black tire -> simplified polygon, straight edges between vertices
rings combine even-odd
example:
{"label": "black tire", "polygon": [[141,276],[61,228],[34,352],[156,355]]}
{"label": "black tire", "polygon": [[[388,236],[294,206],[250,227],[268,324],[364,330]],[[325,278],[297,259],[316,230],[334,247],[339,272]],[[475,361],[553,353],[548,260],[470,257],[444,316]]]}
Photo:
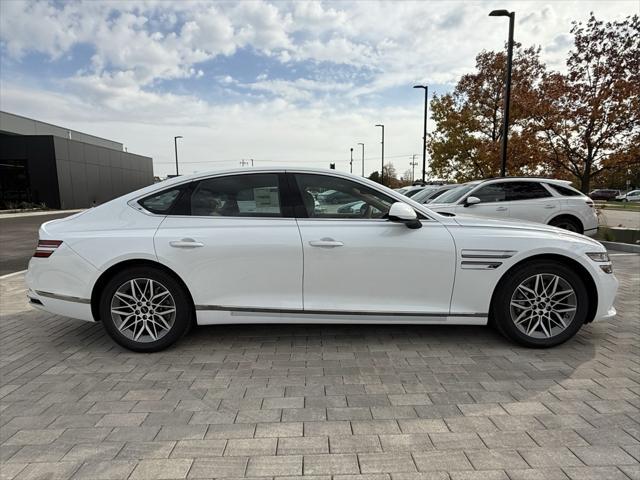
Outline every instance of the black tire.
{"label": "black tire", "polygon": [[549,225],[564,229],[569,231],[578,233],[583,234],[584,231],[582,223],[577,219],[573,217],[569,216],[560,216],[550,221]]}
{"label": "black tire", "polygon": [[[189,297],[180,283],[171,275],[159,269],[151,267],[134,267],[118,273],[108,281],[103,290],[99,303],[100,317],[106,331],[116,343],[130,350],[138,352],[156,352],[164,349],[172,345],[188,332],[192,324],[193,310]],[[156,340],[147,335],[147,341],[137,341],[122,333],[116,325],[117,319],[114,319],[111,310],[112,302],[118,289],[131,280],[149,279],[165,288],[170,294],[175,310],[170,326],[163,335]],[[131,334],[128,328],[124,333]]]}
{"label": "black tire", "polygon": [[[587,289],[579,275],[566,265],[548,260],[531,262],[518,267],[511,272],[498,284],[492,301],[493,323],[504,336],[524,346],[535,348],[548,348],[564,343],[575,335],[585,322],[588,314],[589,301]],[[575,294],[576,308],[573,318],[565,329],[548,338],[536,338],[523,332],[516,326],[512,317],[511,301],[517,288],[524,282],[538,274],[558,276],[572,287]]]}

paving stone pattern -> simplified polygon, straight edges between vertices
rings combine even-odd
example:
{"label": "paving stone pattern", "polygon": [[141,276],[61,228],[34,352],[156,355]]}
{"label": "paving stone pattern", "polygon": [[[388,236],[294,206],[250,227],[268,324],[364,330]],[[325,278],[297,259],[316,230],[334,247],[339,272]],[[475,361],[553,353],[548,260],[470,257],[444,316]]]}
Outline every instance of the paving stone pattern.
{"label": "paving stone pattern", "polygon": [[67,479],[113,480],[246,478],[291,480],[303,476],[310,480],[415,480],[640,479],[640,256],[615,256],[616,273],[621,282],[617,319],[585,326],[574,340],[552,350],[521,349],[486,327],[388,326],[222,326],[199,328],[170,350],[156,354],[135,354],[117,347],[98,326],[38,312],[27,305],[22,275],[1,280],[2,316],[0,323],[0,480]]}

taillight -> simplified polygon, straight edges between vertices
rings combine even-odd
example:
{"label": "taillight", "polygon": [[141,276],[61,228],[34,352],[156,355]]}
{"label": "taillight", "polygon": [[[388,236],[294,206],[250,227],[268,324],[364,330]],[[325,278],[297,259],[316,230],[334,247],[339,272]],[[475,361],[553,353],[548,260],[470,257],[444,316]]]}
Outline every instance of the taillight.
{"label": "taillight", "polygon": [[43,258],[47,258],[52,255],[52,253],[64,242],[59,240],[39,240],[33,257]]}

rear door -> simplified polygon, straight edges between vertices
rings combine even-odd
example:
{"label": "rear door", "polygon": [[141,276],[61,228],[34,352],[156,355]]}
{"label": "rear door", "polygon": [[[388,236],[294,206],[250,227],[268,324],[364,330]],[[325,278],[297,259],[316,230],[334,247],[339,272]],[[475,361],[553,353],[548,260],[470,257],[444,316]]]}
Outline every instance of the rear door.
{"label": "rear door", "polygon": [[545,223],[562,209],[564,200],[560,197],[554,197],[541,183],[533,181],[513,181],[504,183],[506,193],[509,204],[509,215],[511,218],[524,220],[541,223]]}
{"label": "rear door", "polygon": [[187,285],[197,308],[202,310],[291,309],[302,310],[302,249],[299,231],[293,215],[289,215],[283,199],[285,177],[283,173],[248,173],[212,177],[194,182],[178,201],[177,205],[160,226],[155,236],[154,243],[159,260],[177,272]]}

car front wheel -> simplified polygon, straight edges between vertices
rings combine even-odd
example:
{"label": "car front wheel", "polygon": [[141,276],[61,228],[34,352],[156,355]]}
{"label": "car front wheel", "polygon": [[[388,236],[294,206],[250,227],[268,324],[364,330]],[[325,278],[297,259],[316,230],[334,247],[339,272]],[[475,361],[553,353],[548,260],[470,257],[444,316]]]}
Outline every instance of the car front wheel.
{"label": "car front wheel", "polygon": [[100,303],[100,317],[108,334],[120,345],[131,350],[141,352],[153,352],[161,350],[173,344],[185,334],[191,323],[192,309],[188,298],[183,288],[172,276],[161,270],[148,267],[135,267],[116,274],[105,286]]}
{"label": "car front wheel", "polygon": [[493,301],[493,313],[496,326],[507,337],[525,346],[541,348],[550,347],[563,343],[575,335],[584,323],[588,312],[588,297],[587,290],[579,275],[565,265],[548,261],[529,263],[510,274],[499,286]]}

